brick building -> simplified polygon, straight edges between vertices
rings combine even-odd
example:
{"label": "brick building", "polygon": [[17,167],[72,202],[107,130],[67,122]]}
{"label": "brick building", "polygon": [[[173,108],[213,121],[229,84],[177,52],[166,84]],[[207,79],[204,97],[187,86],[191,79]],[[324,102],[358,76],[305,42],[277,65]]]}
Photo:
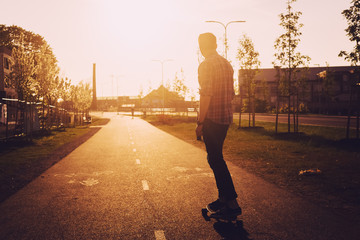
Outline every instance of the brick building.
{"label": "brick building", "polygon": [[[301,102],[306,105],[310,112],[316,113],[333,114],[345,114],[349,106],[351,87],[355,87],[354,83],[359,82],[359,80],[353,73],[356,67],[346,66],[340,66],[338,67],[310,67],[304,77],[304,87],[301,96],[299,97]],[[266,100],[269,106],[275,109],[277,97],[278,81],[279,77],[276,69],[272,68],[266,69],[259,69],[259,73],[255,76],[256,87],[255,94],[257,99]],[[241,87],[243,96],[246,96],[245,82],[244,82],[242,70],[239,70],[239,83]],[[358,95],[354,94],[354,90],[352,99],[354,105],[360,100]],[[327,75],[328,81],[323,80],[325,75]],[[282,102],[286,103],[286,99]]]}
{"label": "brick building", "polygon": [[13,61],[12,56],[11,58],[12,53],[10,49],[6,47],[0,46],[0,99],[3,98],[17,98],[17,95],[15,89],[10,88],[6,83],[6,77],[10,75],[11,71],[11,64]]}

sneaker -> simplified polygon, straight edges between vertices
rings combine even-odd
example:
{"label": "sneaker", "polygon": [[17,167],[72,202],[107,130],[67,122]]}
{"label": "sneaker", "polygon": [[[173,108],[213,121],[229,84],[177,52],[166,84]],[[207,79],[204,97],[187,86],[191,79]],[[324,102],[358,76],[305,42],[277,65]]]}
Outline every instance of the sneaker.
{"label": "sneaker", "polygon": [[226,204],[222,202],[218,199],[217,200],[211,203],[206,206],[207,210],[211,213],[214,213],[220,210],[221,209],[226,207]]}
{"label": "sneaker", "polygon": [[218,211],[212,214],[211,213],[211,217],[216,218],[230,220],[235,220],[237,217],[238,216],[242,214],[242,209],[240,207],[235,209],[232,209],[228,207],[223,207],[225,208],[222,208]]}

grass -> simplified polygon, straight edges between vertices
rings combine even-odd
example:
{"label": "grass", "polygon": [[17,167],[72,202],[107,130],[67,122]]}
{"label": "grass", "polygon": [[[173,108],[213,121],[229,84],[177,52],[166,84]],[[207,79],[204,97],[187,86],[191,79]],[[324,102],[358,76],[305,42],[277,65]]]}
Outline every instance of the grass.
{"label": "grass", "polygon": [[[224,155],[226,160],[259,176],[266,180],[295,193],[308,198],[321,205],[333,209],[338,209],[342,213],[347,213],[351,214],[360,213],[360,142],[356,140],[342,140],[345,130],[341,128],[310,126],[300,126],[300,134],[287,134],[287,124],[279,124],[279,134],[274,134],[274,123],[256,122],[257,128],[244,128],[238,129],[234,123],[230,128],[224,146]],[[198,147],[205,149],[203,143],[195,140],[195,120],[177,117],[166,121],[161,121],[156,117],[151,117],[146,119],[161,129],[173,135]],[[319,169],[322,174],[310,175],[299,175],[300,170]],[[242,126],[248,126],[248,121],[242,121]]]}
{"label": "grass", "polygon": [[[20,188],[38,174],[45,170],[55,162],[55,160],[49,163],[49,157],[56,151],[67,144],[77,140],[94,129],[88,127],[92,125],[102,125],[107,123],[110,119],[106,119],[94,117],[92,124],[84,126],[78,126],[74,128],[66,128],[65,131],[54,131],[38,134],[30,141],[22,139],[15,139],[9,142],[4,142],[0,143],[0,187],[1,192],[0,201],[4,199]],[[66,154],[68,150],[62,150],[62,154]]]}
{"label": "grass", "polygon": [[[90,130],[89,125],[83,126],[78,126],[74,128],[68,128],[64,131],[53,131],[41,134],[34,137],[32,141],[16,140],[6,143],[0,143],[0,166],[8,165],[12,165],[16,164],[21,163],[27,164],[32,161],[36,161],[36,159],[47,156],[49,154],[54,150],[68,142],[86,133]],[[99,125],[103,124],[106,119],[94,118],[92,125]]]}

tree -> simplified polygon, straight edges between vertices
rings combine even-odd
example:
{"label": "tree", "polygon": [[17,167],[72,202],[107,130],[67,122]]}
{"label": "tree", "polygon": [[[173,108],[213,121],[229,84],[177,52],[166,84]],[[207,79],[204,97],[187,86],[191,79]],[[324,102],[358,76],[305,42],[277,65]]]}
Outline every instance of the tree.
{"label": "tree", "polygon": [[57,61],[51,50],[50,46],[48,44],[44,44],[41,48],[39,52],[35,54],[35,57],[37,66],[36,77],[35,76],[36,88],[38,97],[46,97],[50,93],[57,90],[58,88],[55,83],[55,80],[59,73],[59,69],[57,65]]}
{"label": "tree", "polygon": [[[292,5],[297,0],[287,0],[287,12],[279,14],[280,20],[280,26],[284,28],[285,32],[276,39],[274,47],[275,47],[276,53],[274,54],[275,58],[273,65],[281,68],[282,72],[279,83],[280,92],[281,96],[287,97],[288,101],[288,132],[290,132],[290,117],[292,105],[291,102],[291,97],[297,98],[296,102],[298,103],[298,91],[297,86],[301,84],[292,84],[298,80],[297,75],[301,67],[307,66],[310,59],[308,56],[304,55],[297,51],[298,44],[300,43],[300,37],[302,34],[299,29],[304,25],[298,22],[302,13],[294,11]],[[293,109],[294,113],[298,114],[298,104],[293,104]],[[294,124],[294,131],[297,132],[298,128],[296,124]],[[294,123],[295,121],[295,114],[294,116]]]}
{"label": "tree", "polygon": [[89,109],[91,105],[92,97],[92,90],[89,83],[84,83],[82,80],[78,85],[73,87],[72,90],[73,91],[72,96],[73,101],[75,109],[83,113]]}
{"label": "tree", "polygon": [[14,87],[18,93],[20,99],[24,100],[30,96],[26,96],[31,92],[31,95],[38,99],[45,96],[45,93],[48,93],[50,89],[48,88],[52,81],[58,73],[57,61],[50,47],[42,36],[14,25],[10,26],[0,25],[0,46],[4,46],[12,49],[12,53],[14,60],[13,75],[10,79],[10,86]]}
{"label": "tree", "polygon": [[180,72],[180,76],[179,77],[177,72],[175,73],[175,77],[173,81],[173,87],[172,85],[173,91],[174,91],[179,94],[179,96],[183,97],[185,100],[186,95],[188,91],[188,87],[185,84],[185,77],[183,69],[181,68]]}
{"label": "tree", "polygon": [[[42,115],[43,119],[42,124],[43,130],[45,127],[45,102],[49,106],[50,104],[57,103],[58,97],[56,96],[63,86],[60,83],[58,77],[59,69],[57,65],[57,61],[51,50],[50,46],[48,44],[44,43],[41,47],[39,52],[35,52],[35,61],[37,65],[37,69],[34,81],[37,99],[42,99]],[[48,116],[52,112],[49,107]],[[50,127],[52,124],[52,120],[49,123]]]}
{"label": "tree", "polygon": [[[346,138],[349,138],[350,119],[352,114],[353,109],[352,104],[353,106],[352,99],[354,92],[358,95],[357,99],[359,99],[360,77],[360,70],[358,66],[360,59],[360,0],[352,0],[352,4],[349,9],[342,10],[342,15],[347,19],[348,26],[345,30],[351,42],[355,42],[355,46],[351,52],[343,51],[339,52],[339,57],[344,57],[345,60],[350,62],[352,66],[355,66],[355,71],[351,75],[351,80],[349,81],[350,85],[350,95],[348,113],[348,117],[346,134]],[[357,104],[357,138],[359,138],[359,128],[360,110],[360,106],[359,108],[360,103]]]}
{"label": "tree", "polygon": [[348,9],[342,11],[342,15],[346,18],[348,25],[348,27],[344,30],[346,31],[350,41],[355,42],[355,44],[354,49],[350,52],[342,51],[339,53],[339,57],[343,57],[348,61],[354,66],[357,66],[360,61],[360,16],[359,18],[360,12],[360,0],[352,0],[352,6]]}
{"label": "tree", "polygon": [[61,78],[61,80],[59,86],[59,98],[61,105],[63,113],[63,121],[61,122],[65,123],[66,127],[68,124],[68,119],[64,116],[66,116],[66,111],[69,110],[69,103],[71,96],[71,80],[67,78]]}
{"label": "tree", "polygon": [[[70,81],[59,78],[59,69],[56,58],[51,48],[42,36],[17,26],[7,26],[0,24],[0,46],[4,46],[12,50],[12,56],[14,61],[12,63],[12,71],[10,75],[5,78],[6,86],[14,88],[17,93],[21,109],[20,114],[21,118],[18,119],[18,111],[16,111],[16,120],[21,124],[26,121],[28,115],[29,116],[28,104],[20,104],[24,101],[28,102],[39,101],[43,101],[43,128],[45,128],[45,102],[48,107],[47,115],[49,116],[48,127],[51,127],[55,117],[52,110],[59,111],[50,105],[59,106],[59,99],[65,100],[69,98]],[[32,107],[30,107],[30,117],[32,120]],[[30,129],[31,127],[32,122],[30,122]]]}
{"label": "tree", "polygon": [[[25,47],[21,43],[18,47],[12,49],[12,55],[14,62],[12,67],[12,71],[10,75],[9,83],[8,84],[16,90],[18,95],[18,99],[27,101],[32,100],[31,98],[35,92],[34,77],[37,69],[35,65],[35,56],[33,52],[26,51]],[[23,36],[21,36],[20,41],[21,42],[23,41]]]}
{"label": "tree", "polygon": [[[252,119],[253,127],[255,127],[255,87],[256,89],[255,77],[258,72],[258,69],[260,65],[259,57],[259,53],[254,49],[254,45],[251,39],[247,35],[243,35],[242,39],[239,40],[239,47],[237,51],[237,55],[236,57],[239,61],[242,77],[244,81],[242,85],[239,81],[239,86],[241,98],[241,102],[242,100],[242,92],[241,87],[243,86],[246,90],[248,99],[249,111],[249,128],[250,126],[251,119],[250,116],[250,110],[252,113]],[[241,110],[240,108],[239,129],[241,126]]]}
{"label": "tree", "polygon": [[[177,93],[179,96],[183,97],[184,101],[185,101],[186,96],[189,90],[187,86],[185,84],[185,77],[183,69],[181,67],[180,74],[179,76],[177,72],[175,73],[175,77],[173,81],[173,85],[172,87],[173,91]],[[184,105],[180,107],[184,107],[185,104],[181,104]],[[188,112],[186,109],[186,113],[188,114]]]}
{"label": "tree", "polygon": [[39,52],[41,48],[46,42],[43,37],[30,31],[28,31],[16,25],[8,26],[0,24],[0,46],[4,46],[10,48],[10,49],[17,48],[21,46],[23,47],[26,52]]}

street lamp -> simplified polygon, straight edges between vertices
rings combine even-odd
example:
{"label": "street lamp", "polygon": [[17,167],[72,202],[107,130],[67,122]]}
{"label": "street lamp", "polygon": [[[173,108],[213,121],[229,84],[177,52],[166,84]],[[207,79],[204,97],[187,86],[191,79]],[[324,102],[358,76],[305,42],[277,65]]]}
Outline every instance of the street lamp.
{"label": "street lamp", "polygon": [[164,113],[165,94],[165,90],[163,77],[164,71],[164,63],[169,61],[173,61],[173,59],[167,59],[163,60],[151,60],[155,62],[160,62],[162,67],[162,81],[161,83],[163,87],[163,105],[162,103],[163,107],[163,115]]}
{"label": "street lamp", "polygon": [[221,22],[217,21],[207,21],[205,22],[212,23],[217,23],[221,24],[224,28],[225,32],[224,47],[225,49],[225,57],[227,60],[227,51],[228,47],[227,42],[227,28],[229,24],[234,23],[243,23],[247,21],[231,21],[225,24]]}
{"label": "street lamp", "polygon": [[119,115],[120,101],[119,90],[118,92],[119,88],[119,82],[118,80],[119,78],[125,76],[123,75],[117,75],[111,74],[110,77],[111,75],[112,83],[112,94],[114,97],[113,89],[114,91],[114,76],[116,80],[116,96],[115,98],[117,106],[117,115]]}

